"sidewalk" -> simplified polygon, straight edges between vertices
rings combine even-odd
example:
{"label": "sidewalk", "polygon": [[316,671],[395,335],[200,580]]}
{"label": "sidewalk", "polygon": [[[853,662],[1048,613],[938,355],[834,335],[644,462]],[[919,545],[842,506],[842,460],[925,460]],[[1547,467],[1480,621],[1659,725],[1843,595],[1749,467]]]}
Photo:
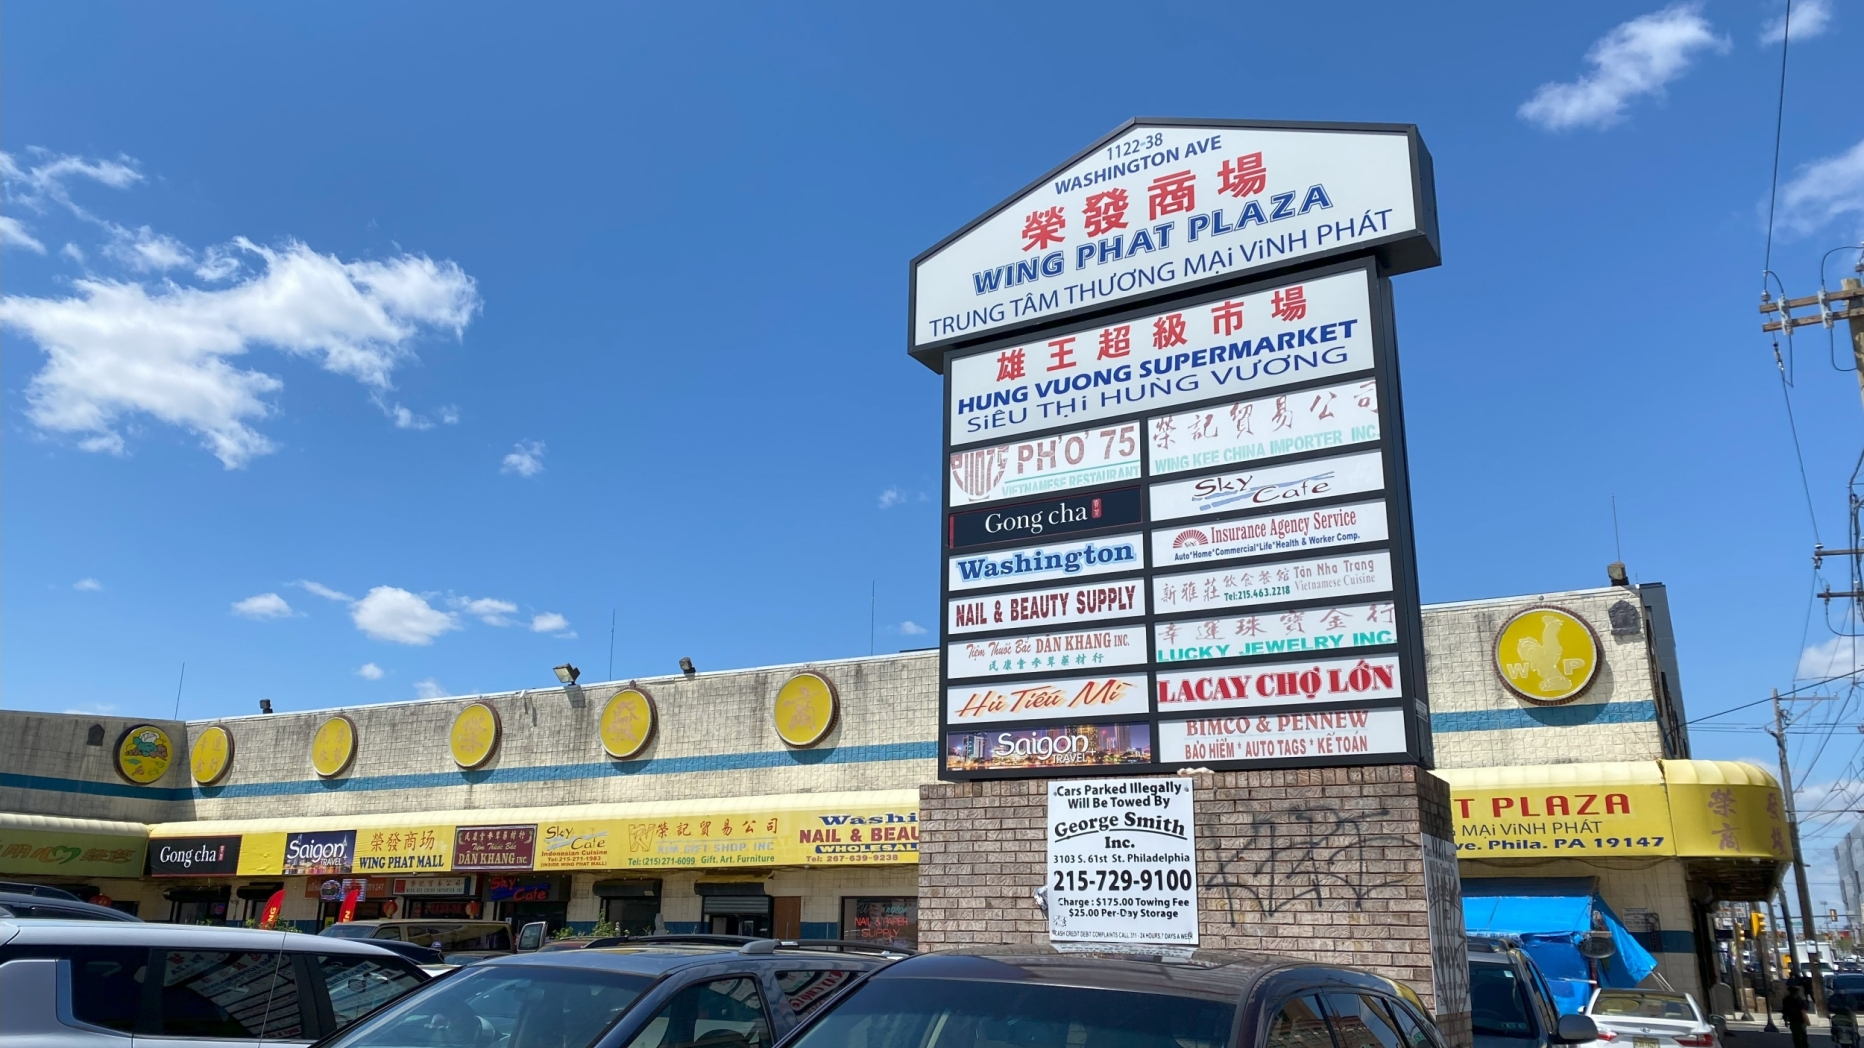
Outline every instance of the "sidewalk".
{"label": "sidewalk", "polygon": [[[1755,1020],[1748,1023],[1733,1019],[1728,1020],[1728,1032],[1724,1042],[1727,1048],[1792,1048],[1792,1038],[1783,1021],[1775,1014],[1776,1033],[1764,1033],[1764,1020],[1760,1012],[1754,1012]],[[1809,1018],[1808,1037],[1811,1048],[1832,1048],[1828,1020],[1817,1016]]]}

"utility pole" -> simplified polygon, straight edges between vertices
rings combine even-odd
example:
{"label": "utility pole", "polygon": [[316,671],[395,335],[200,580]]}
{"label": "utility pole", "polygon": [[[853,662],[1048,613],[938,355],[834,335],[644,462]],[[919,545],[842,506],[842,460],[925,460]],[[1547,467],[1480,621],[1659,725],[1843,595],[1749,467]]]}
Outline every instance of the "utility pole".
{"label": "utility pole", "polygon": [[[1764,314],[1780,313],[1780,319],[1767,322],[1762,325],[1763,332],[1786,332],[1789,336],[1793,329],[1819,324],[1830,328],[1840,319],[1846,320],[1853,352],[1858,368],[1860,395],[1864,398],[1864,283],[1857,278],[1843,278],[1839,292],[1833,293],[1822,288],[1818,295],[1772,301],[1764,294],[1759,310]],[[1792,310],[1814,305],[1819,306],[1818,313],[1797,317],[1791,315]]]}
{"label": "utility pole", "polygon": [[1744,962],[1743,932],[1747,930],[1744,926],[1746,922],[1745,915],[1734,915],[1730,908],[1731,936],[1730,940],[1731,978],[1732,988],[1735,999],[1735,1009],[1741,1021],[1751,1021],[1751,1014],[1746,1002]]}
{"label": "utility pole", "polygon": [[[1807,969],[1810,977],[1813,1006],[1818,1014],[1829,1015],[1826,1003],[1821,961],[1818,952],[1805,860],[1801,845],[1785,732],[1785,720],[1778,690],[1774,688],[1772,695],[1774,722],[1773,734],[1777,744],[1789,837],[1793,853],[1793,863],[1804,936],[1808,946]],[[1781,905],[1783,922],[1788,934],[1789,957],[1794,951],[1790,918],[1782,891]]]}

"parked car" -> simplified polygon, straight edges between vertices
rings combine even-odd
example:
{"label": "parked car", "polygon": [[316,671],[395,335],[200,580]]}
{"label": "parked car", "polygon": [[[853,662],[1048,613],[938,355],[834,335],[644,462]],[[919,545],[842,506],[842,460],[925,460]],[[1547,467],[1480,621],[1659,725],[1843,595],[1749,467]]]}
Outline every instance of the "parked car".
{"label": "parked car", "polygon": [[427,981],[428,976],[408,960],[369,944],[290,933],[239,928],[97,921],[0,920],[0,1043],[10,1048],[119,1048],[176,1043],[206,1048],[307,1043],[336,1032]]}
{"label": "parked car", "polygon": [[0,892],[0,918],[109,921],[142,923],[138,917],[107,907],[79,900],[67,893],[57,896]]}
{"label": "parked car", "polygon": [[[1444,1042],[1418,997],[1402,983],[1355,969],[1252,954],[1198,950],[1185,959],[1121,957],[1053,952],[1034,947],[997,947],[915,955],[873,972],[818,1011],[781,1048],[921,1048],[1000,1048],[1004,1046],[1148,1048],[1441,1048]],[[623,1044],[645,1025],[624,1021],[618,1035],[603,1044]],[[671,1042],[650,1040],[630,1048],[672,1048]]]}
{"label": "parked car", "polygon": [[672,942],[532,953],[491,959],[458,971],[393,1004],[320,1048],[381,1048],[410,1045],[479,1048],[549,1044],[553,1048],[629,1045],[633,1048],[766,1048],[863,974],[890,962],[883,953],[839,953],[783,947],[773,940],[756,940],[742,945]]}
{"label": "parked car", "polygon": [[0,892],[84,901],[73,892],[52,886],[41,885],[24,882],[0,881]]}
{"label": "parked car", "polygon": [[320,932],[320,936],[353,940],[400,941],[437,949],[447,964],[469,964],[493,957],[539,949],[543,944],[546,924],[540,921],[525,925],[514,939],[510,926],[502,922],[440,919],[380,919],[334,923]]}
{"label": "parked car", "polygon": [[1630,989],[1601,988],[1595,990],[1585,1010],[1599,1028],[1596,1048],[1721,1048],[1721,1036],[1690,995],[1682,992]]}
{"label": "parked car", "polygon": [[1481,936],[1468,939],[1467,956],[1470,969],[1470,997],[1475,1048],[1543,1048],[1596,1041],[1599,1030],[1588,1017],[1579,1015],[1560,1016],[1550,987],[1531,958],[1510,938]]}

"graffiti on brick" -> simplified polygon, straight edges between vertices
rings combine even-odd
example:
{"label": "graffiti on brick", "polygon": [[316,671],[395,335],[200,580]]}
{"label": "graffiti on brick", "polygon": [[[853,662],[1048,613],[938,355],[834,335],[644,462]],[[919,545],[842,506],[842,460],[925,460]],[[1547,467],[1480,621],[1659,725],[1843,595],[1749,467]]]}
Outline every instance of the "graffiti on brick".
{"label": "graffiti on brick", "polygon": [[1417,848],[1417,840],[1398,833],[1368,832],[1368,828],[1395,818],[1392,811],[1382,809],[1350,812],[1286,812],[1253,816],[1240,836],[1249,843],[1243,848],[1220,855],[1208,887],[1226,890],[1235,898],[1252,900],[1260,913],[1275,914],[1295,908],[1337,908],[1343,903],[1358,911],[1380,890],[1403,886],[1410,880],[1402,868],[1411,864],[1389,860],[1387,849]]}

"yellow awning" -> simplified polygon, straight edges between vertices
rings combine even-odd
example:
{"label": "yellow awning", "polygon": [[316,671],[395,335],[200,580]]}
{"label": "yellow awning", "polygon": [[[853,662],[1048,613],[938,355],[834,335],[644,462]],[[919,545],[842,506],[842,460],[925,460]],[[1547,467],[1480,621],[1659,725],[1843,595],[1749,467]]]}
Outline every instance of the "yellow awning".
{"label": "yellow awning", "polygon": [[1581,858],[1664,856],[1790,861],[1779,786],[1765,770],[1742,762],[1695,760],[1563,764],[1438,770],[1451,787],[1459,856],[1466,859]]}
{"label": "yellow awning", "polygon": [[[310,871],[286,852],[293,836],[355,833],[348,873],[403,875],[446,872],[456,869],[456,843],[472,850],[486,833],[460,838],[461,828],[506,827],[528,828],[533,870],[721,868],[782,865],[857,865],[917,863],[918,795],[917,789],[814,794],[803,793],[729,798],[333,816],[199,821],[156,824],[149,829],[152,837],[240,836],[242,840],[239,874],[264,875]],[[458,868],[478,867],[464,860]]]}

